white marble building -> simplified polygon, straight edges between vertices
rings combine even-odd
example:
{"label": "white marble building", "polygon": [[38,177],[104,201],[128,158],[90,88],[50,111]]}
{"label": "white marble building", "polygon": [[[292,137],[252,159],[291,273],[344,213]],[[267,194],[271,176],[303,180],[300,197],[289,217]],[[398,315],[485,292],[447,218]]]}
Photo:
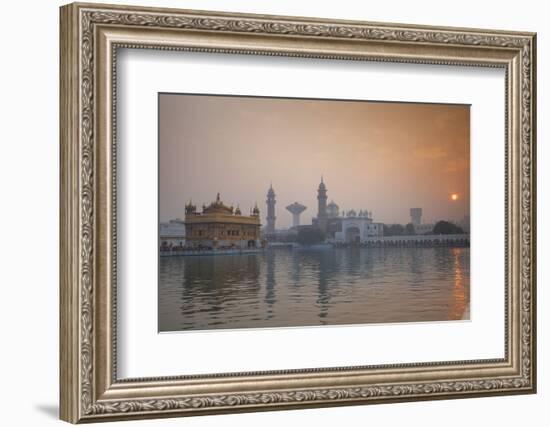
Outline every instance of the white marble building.
{"label": "white marble building", "polygon": [[168,222],[164,222],[160,223],[159,232],[160,244],[161,248],[181,247],[185,246],[185,225],[183,220],[179,219],[175,219]]}
{"label": "white marble building", "polygon": [[364,243],[368,238],[383,236],[383,224],[373,222],[372,216],[372,212],[365,210],[361,210],[357,213],[354,209],[342,213],[342,226],[341,231],[335,233],[334,241],[337,243]]}

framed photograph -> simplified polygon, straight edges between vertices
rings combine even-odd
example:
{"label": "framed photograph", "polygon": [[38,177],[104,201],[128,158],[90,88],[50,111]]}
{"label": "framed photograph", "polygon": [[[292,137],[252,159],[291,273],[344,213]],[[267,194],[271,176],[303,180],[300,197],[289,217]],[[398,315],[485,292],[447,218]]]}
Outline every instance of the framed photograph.
{"label": "framed photograph", "polygon": [[435,27],[73,3],[61,8],[61,59],[60,110],[61,161],[60,418],[71,423],[192,415],[528,393],[536,392],[536,332],[535,33]]}

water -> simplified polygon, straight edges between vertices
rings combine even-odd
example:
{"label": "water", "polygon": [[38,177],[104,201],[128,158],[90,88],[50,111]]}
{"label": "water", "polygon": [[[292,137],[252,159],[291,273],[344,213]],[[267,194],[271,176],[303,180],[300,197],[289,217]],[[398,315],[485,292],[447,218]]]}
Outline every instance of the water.
{"label": "water", "polygon": [[260,253],[240,255],[214,255],[160,258],[159,311],[159,331],[168,331],[330,325],[457,320],[469,317],[470,248],[434,248],[353,248],[314,250],[273,249]]}

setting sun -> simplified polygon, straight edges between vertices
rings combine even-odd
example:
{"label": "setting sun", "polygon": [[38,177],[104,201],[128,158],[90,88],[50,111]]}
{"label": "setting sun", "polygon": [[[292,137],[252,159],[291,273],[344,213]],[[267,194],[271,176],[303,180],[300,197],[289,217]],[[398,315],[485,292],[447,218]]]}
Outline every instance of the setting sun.
{"label": "setting sun", "polygon": [[451,195],[451,200],[455,201],[458,200],[458,194],[454,193]]}

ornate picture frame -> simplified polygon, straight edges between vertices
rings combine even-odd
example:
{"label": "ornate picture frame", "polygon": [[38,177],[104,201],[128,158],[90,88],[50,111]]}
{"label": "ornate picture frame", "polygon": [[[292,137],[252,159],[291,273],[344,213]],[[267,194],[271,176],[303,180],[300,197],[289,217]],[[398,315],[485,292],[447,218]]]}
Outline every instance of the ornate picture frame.
{"label": "ornate picture frame", "polygon": [[[532,33],[344,21],[76,3],[61,7],[60,68],[61,205],[60,232],[60,418],[71,423],[299,408],[530,393],[536,392],[536,143],[536,35]],[[117,379],[117,314],[116,155],[116,61],[119,48],[167,50],[365,61],[498,67],[506,72],[505,177],[506,194],[505,231],[505,357],[500,359],[301,369],[296,370],[128,379]]]}

